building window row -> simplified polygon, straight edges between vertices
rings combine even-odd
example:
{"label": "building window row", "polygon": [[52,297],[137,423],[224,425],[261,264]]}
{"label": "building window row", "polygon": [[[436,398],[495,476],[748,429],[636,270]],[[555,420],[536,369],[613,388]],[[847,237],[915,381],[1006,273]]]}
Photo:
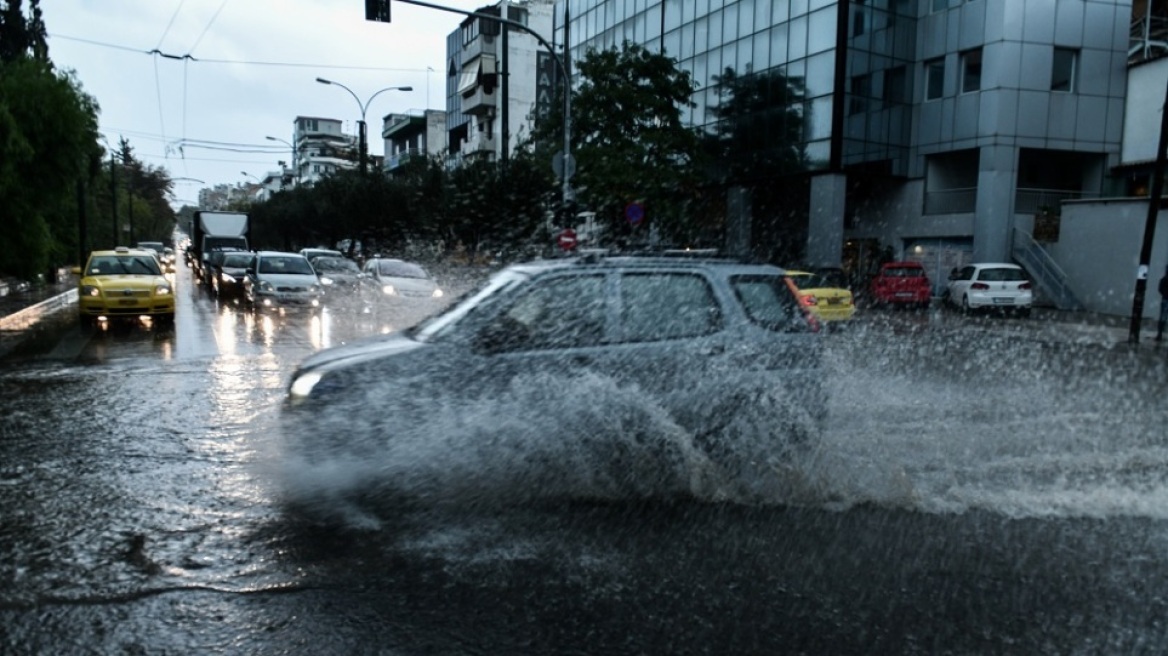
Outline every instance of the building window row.
{"label": "building window row", "polygon": [[[1075,92],[1079,53],[1077,49],[1055,47],[1053,52],[1050,91]],[[959,89],[961,93],[968,93],[980,90],[982,83],[982,48],[977,48],[960,53],[959,61],[960,69]],[[941,57],[928,60],[923,63],[923,68],[925,100],[935,100],[941,98],[944,92],[945,66],[945,59]]]}

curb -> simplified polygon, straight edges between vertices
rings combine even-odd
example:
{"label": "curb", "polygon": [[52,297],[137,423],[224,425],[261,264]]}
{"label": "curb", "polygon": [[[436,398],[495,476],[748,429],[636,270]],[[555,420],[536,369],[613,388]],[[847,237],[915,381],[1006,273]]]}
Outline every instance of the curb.
{"label": "curb", "polygon": [[71,289],[9,315],[0,317],[0,331],[16,331],[25,330],[31,327],[48,315],[66,307],[77,303],[78,298],[76,289]]}

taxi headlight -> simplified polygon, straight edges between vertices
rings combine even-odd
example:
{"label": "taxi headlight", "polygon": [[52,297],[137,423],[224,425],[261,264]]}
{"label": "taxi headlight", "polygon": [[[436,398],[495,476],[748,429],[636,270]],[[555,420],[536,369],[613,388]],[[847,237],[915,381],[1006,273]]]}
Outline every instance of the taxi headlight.
{"label": "taxi headlight", "polygon": [[170,295],[172,290],[170,286],[165,284],[160,284],[155,287],[154,294],[157,296],[163,296]]}
{"label": "taxi headlight", "polygon": [[293,401],[307,399],[316,385],[322,379],[322,373],[313,371],[302,374],[296,377],[291,384],[289,390],[289,396]]}
{"label": "taxi headlight", "polygon": [[91,285],[85,285],[80,288],[80,296],[98,297],[101,295],[100,290],[97,286]]}

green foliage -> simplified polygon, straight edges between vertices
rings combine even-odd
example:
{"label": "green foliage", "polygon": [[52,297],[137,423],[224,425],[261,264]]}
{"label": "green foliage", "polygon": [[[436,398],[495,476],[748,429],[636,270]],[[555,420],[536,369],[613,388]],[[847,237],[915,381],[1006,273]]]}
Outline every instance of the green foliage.
{"label": "green foliage", "polygon": [[[682,123],[682,108],[694,106],[691,98],[697,86],[688,73],[678,69],[674,59],[626,42],[620,50],[591,51],[576,65],[582,81],[571,97],[571,149],[577,163],[577,173],[571,182],[577,191],[578,208],[594,211],[616,238],[634,242],[645,241],[650,223],[668,242],[693,244],[708,224],[692,206],[700,199],[704,156],[698,135]],[[535,132],[532,146],[545,158],[562,144],[562,109],[558,108]],[[646,222],[632,229],[624,219],[624,208],[635,200],[646,209]]]}
{"label": "green foliage", "polygon": [[0,233],[0,273],[30,278],[65,259],[75,258],[77,240],[76,187],[89,173],[89,160],[96,148],[96,102],[81,91],[80,86],[71,74],[55,72],[49,63],[28,58],[0,62],[0,204],[9,218],[9,228]]}

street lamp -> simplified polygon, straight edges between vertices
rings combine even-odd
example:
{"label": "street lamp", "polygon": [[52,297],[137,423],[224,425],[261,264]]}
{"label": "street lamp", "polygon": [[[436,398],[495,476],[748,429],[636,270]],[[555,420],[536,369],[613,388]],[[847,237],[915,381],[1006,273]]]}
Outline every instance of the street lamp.
{"label": "street lamp", "polygon": [[296,171],[297,182],[299,182],[300,174],[297,159],[296,147],[291,143],[285,140],[271,136],[265,136],[265,139],[279,142],[285,144],[290,148],[292,168]]}
{"label": "street lamp", "polygon": [[412,86],[397,86],[384,88],[376,92],[363,104],[358,97],[351,89],[341,83],[318,77],[316,81],[322,84],[339,86],[347,91],[357,102],[361,111],[361,118],[358,125],[359,139],[359,166],[362,173],[367,173],[367,150],[366,123],[365,119],[368,106],[376,96],[386,91],[396,90],[403,91],[412,91]]}
{"label": "street lamp", "polygon": [[245,171],[241,171],[241,174],[255,179],[258,184],[262,184],[262,180],[256,176]]}

